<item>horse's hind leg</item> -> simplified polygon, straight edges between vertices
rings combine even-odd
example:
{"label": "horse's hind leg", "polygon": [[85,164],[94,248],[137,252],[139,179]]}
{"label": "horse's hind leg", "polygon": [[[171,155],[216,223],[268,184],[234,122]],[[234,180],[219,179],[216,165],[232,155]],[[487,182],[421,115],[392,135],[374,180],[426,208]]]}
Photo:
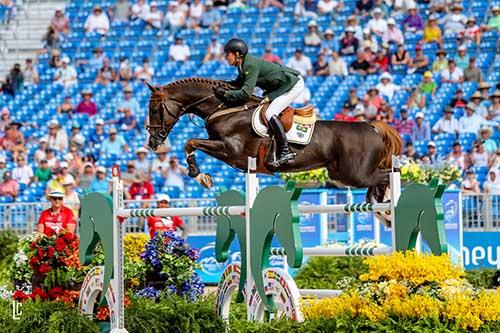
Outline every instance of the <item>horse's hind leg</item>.
{"label": "horse's hind leg", "polygon": [[[390,182],[389,180],[390,170],[380,170],[379,168],[373,176],[373,185],[368,187],[366,198],[367,202],[375,202],[380,203],[388,201],[390,198],[390,191],[389,193]],[[391,225],[391,211],[387,211],[383,212],[376,212],[375,215],[380,220],[388,227],[392,226]]]}
{"label": "horse's hind leg", "polygon": [[196,158],[194,153],[197,149],[206,153],[220,160],[223,160],[228,157],[225,151],[225,147],[224,142],[220,141],[216,141],[203,139],[191,139],[186,142],[185,147],[185,151],[187,156],[186,160],[188,165],[188,175],[196,180],[199,184],[208,189],[213,188],[213,181],[210,175],[205,173],[201,173],[197,163]]}

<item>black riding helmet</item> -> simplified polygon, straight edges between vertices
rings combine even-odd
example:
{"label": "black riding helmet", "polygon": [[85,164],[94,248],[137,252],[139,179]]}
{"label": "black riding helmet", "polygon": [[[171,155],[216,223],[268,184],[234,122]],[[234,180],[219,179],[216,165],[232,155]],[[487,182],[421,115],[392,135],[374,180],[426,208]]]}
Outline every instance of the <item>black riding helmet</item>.
{"label": "black riding helmet", "polygon": [[245,56],[248,52],[248,48],[246,44],[242,39],[236,38],[231,38],[224,46],[224,51],[225,53],[230,52],[234,52],[234,53],[238,52],[241,56]]}

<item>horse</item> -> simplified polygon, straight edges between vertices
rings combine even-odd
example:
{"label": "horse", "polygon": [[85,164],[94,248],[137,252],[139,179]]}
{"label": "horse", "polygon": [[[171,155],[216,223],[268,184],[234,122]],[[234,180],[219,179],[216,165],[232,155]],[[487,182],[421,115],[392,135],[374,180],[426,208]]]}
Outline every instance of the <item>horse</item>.
{"label": "horse", "polygon": [[400,155],[402,151],[402,141],[397,131],[385,123],[377,121],[365,122],[317,121],[311,141],[306,145],[291,144],[292,150],[296,155],[295,160],[289,164],[276,166],[270,160],[273,145],[271,139],[257,135],[253,129],[251,121],[253,111],[263,100],[255,96],[250,97],[236,112],[234,106],[222,104],[212,92],[218,85],[230,90],[235,88],[223,81],[200,78],[188,78],[179,80],[163,86],[154,86],[146,81],[151,93],[149,104],[149,123],[146,127],[149,133],[148,145],[154,152],[161,146],[180,117],[184,115],[195,115],[203,119],[208,135],[208,139],[189,139],[184,146],[187,157],[188,174],[205,188],[210,188],[214,185],[211,176],[200,171],[195,158],[195,151],[199,150],[235,168],[242,170],[248,170],[248,156],[257,157],[257,173],[268,174],[307,171],[325,167],[331,180],[342,185],[358,188],[368,188],[367,202],[383,202],[389,186],[389,175],[392,165],[392,155]]}

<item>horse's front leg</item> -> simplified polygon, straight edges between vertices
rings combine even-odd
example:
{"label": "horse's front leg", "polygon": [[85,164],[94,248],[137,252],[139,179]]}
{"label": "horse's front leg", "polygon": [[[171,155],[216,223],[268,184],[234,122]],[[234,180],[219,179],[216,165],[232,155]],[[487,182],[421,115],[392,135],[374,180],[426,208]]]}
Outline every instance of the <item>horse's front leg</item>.
{"label": "horse's front leg", "polygon": [[186,161],[188,165],[188,175],[196,180],[199,184],[208,189],[210,189],[213,185],[213,181],[210,175],[205,173],[201,173],[196,160],[195,153],[194,153],[197,149],[206,153],[211,156],[216,158],[216,159],[224,161],[228,156],[225,145],[223,141],[218,141],[203,139],[191,139],[187,141],[185,146],[185,150],[187,157]]}

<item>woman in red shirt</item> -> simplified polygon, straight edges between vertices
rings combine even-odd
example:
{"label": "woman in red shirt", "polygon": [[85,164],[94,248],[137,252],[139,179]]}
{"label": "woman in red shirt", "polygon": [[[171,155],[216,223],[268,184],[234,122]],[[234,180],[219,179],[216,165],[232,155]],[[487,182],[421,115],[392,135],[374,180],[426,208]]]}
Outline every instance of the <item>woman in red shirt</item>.
{"label": "woman in red shirt", "polygon": [[152,184],[147,180],[147,176],[141,173],[136,173],[134,176],[134,181],[130,187],[129,192],[131,198],[135,200],[149,200],[153,198],[154,192],[154,188]]}
{"label": "woman in red shirt", "polygon": [[[186,239],[187,233],[186,226],[180,217],[176,216],[170,217],[148,217],[147,220],[148,225],[151,238],[153,238],[156,232],[165,232],[169,231],[173,232],[177,229],[182,230],[182,237]],[[157,197],[157,208],[169,208],[170,197],[165,194],[159,194]]]}
{"label": "woman in red shirt", "polygon": [[49,195],[49,199],[53,205],[48,209],[42,211],[38,222],[37,231],[48,236],[55,234],[59,234],[63,229],[71,233],[74,233],[76,228],[76,221],[75,216],[71,209],[64,206],[63,203],[64,193],[57,191],[52,191]]}

